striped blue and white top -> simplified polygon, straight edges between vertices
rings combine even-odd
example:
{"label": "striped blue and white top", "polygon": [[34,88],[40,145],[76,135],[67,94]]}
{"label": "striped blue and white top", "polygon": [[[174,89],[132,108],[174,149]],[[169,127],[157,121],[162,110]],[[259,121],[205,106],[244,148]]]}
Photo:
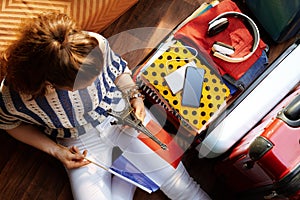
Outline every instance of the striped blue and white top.
{"label": "striped blue and white top", "polygon": [[114,83],[115,78],[126,71],[130,72],[125,61],[119,56],[114,53],[110,48],[107,40],[99,34],[89,32],[89,34],[98,39],[100,48],[102,50],[104,58],[104,66],[102,71],[93,84],[84,89],[73,91],[69,91],[56,89],[55,92],[48,94],[44,97],[32,100],[28,96],[22,95],[14,91],[4,85],[4,81],[2,82],[0,92],[0,128],[6,130],[15,128],[23,122],[41,126],[44,130],[44,132],[55,137],[76,137],[84,133],[89,129],[98,125],[105,119],[107,110],[111,108],[117,89]]}

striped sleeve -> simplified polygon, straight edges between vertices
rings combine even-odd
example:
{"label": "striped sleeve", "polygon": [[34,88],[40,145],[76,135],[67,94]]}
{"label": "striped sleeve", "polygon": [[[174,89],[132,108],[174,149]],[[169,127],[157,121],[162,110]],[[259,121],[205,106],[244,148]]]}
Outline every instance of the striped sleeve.
{"label": "striped sleeve", "polygon": [[89,34],[97,39],[99,43],[99,46],[103,53],[105,66],[104,66],[107,74],[109,75],[110,79],[114,81],[118,76],[125,72],[127,73],[131,73],[130,69],[128,68],[127,63],[122,57],[114,52],[111,48],[109,44],[108,40],[99,34],[98,33],[88,32]]}
{"label": "striped sleeve", "polygon": [[109,65],[109,69],[116,77],[123,73],[127,67],[127,62],[121,58],[121,56],[112,51],[107,41],[106,57],[107,55],[107,64]]}
{"label": "striped sleeve", "polygon": [[0,129],[7,130],[9,130],[18,127],[21,123],[21,121],[15,116],[9,113],[4,102],[1,93],[0,96]]}

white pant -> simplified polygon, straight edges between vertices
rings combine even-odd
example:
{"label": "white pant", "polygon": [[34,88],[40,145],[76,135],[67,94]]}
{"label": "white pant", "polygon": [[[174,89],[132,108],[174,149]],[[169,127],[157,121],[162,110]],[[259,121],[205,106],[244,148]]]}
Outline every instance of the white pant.
{"label": "white pant", "polygon": [[[169,198],[178,200],[195,199],[204,199],[202,200],[210,199],[206,193],[200,189],[199,185],[193,181],[186,171],[182,163],[180,163],[176,169],[159,162],[154,164],[149,162],[149,153],[145,153],[145,149],[149,151],[147,146],[142,144],[135,148],[133,146],[138,139],[135,137],[139,134],[134,129],[115,125],[110,125],[111,117],[109,117],[97,129],[93,129],[76,139],[58,139],[58,142],[63,145],[69,147],[73,145],[78,147],[82,151],[86,149],[88,150],[87,158],[103,164],[107,166],[111,166],[113,157],[112,153],[113,147],[117,146],[123,151],[130,151],[131,154],[138,155],[128,159],[133,163],[147,163],[139,167],[151,176],[155,174],[154,178],[155,182],[161,183],[161,189]],[[83,167],[71,170],[67,170],[69,176],[73,194],[75,200],[106,200],[133,199],[135,188],[135,186],[116,177],[111,178],[111,174],[103,169],[91,163]],[[155,167],[151,172],[149,170],[148,166]],[[156,156],[152,152],[150,157]],[[143,156],[138,156],[142,153],[143,151]],[[149,114],[147,111],[147,115],[149,118]]]}

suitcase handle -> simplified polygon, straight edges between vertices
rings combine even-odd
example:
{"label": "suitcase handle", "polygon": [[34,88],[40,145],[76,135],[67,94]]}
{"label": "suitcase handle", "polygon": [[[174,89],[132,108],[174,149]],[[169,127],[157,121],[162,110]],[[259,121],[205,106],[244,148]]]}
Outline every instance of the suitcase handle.
{"label": "suitcase handle", "polygon": [[289,125],[293,127],[300,127],[300,94],[298,94],[283,110],[278,113],[277,117],[285,122]]}
{"label": "suitcase handle", "polygon": [[284,111],[285,116],[291,120],[296,121],[300,119],[300,95],[298,95],[286,108]]}

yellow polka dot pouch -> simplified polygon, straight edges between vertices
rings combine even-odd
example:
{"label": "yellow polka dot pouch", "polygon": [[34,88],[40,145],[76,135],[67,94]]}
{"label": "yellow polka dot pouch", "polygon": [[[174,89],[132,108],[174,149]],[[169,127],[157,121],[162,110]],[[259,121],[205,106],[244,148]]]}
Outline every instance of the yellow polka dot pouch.
{"label": "yellow polka dot pouch", "polygon": [[[230,92],[227,86],[222,81],[217,71],[210,66],[206,66],[210,64],[203,59],[201,59],[201,54],[198,54],[197,50],[191,47],[183,45],[180,41],[176,41],[173,45],[169,46],[167,50],[163,52],[160,56],[142,70],[142,75],[158,92],[181,116],[199,131],[205,123],[216,113],[229,96]],[[182,90],[175,93],[171,91],[170,87],[167,83],[165,77],[177,70],[184,67],[189,63],[193,63],[197,67],[205,70],[202,88],[202,95],[200,101],[200,106],[196,108],[195,107],[183,106],[181,102],[182,96]],[[183,80],[176,79],[171,82],[178,82]],[[183,72],[183,69],[179,70]]]}

